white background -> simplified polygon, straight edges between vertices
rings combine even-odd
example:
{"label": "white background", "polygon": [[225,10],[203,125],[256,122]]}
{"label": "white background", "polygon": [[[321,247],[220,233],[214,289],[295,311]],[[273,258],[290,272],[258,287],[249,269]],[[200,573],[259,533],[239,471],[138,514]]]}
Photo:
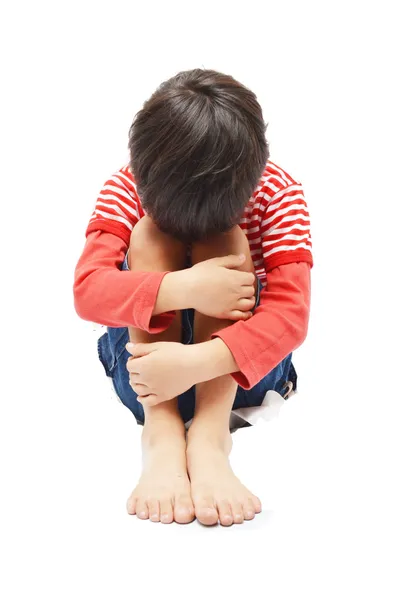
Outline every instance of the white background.
{"label": "white background", "polygon": [[[396,408],[395,327],[396,105],[395,27],[391,2],[245,2],[156,3],[114,2],[5,2],[0,17],[1,69],[2,314],[1,461],[0,596],[6,600],[25,598],[145,598],[262,597],[274,600],[289,598],[396,598]],[[311,213],[314,253],[312,318],[309,337],[294,359],[300,375],[300,394],[287,402],[275,420],[236,433],[232,461],[239,476],[263,501],[264,511],[254,522],[230,528],[152,524],[126,515],[125,502],[140,472],[139,430],[131,414],[111,396],[110,387],[96,355],[96,339],[90,324],[79,319],[73,310],[73,272],[85,242],[84,233],[101,185],[127,158],[127,131],[135,113],[160,83],[183,69],[210,68],[229,73],[256,92],[267,123],[272,159],[303,183]]]}

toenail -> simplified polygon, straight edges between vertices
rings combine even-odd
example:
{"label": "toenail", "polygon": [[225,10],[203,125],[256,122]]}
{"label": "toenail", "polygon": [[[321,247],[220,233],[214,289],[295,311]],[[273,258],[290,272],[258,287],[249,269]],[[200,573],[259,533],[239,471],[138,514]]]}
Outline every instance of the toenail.
{"label": "toenail", "polygon": [[150,517],[153,519],[158,519],[158,514],[154,514]]}
{"label": "toenail", "polygon": [[143,511],[142,511],[139,513],[139,517],[144,518],[146,515],[147,514]]}
{"label": "toenail", "polygon": [[169,520],[169,516],[168,514],[163,514],[161,517],[161,519],[164,523],[164,521],[168,521]]}
{"label": "toenail", "polygon": [[247,513],[247,517],[249,518],[253,518],[254,517],[254,513],[252,511],[248,511]]}
{"label": "toenail", "polygon": [[237,520],[241,520],[242,519],[242,515],[240,514],[236,514],[235,517]]}

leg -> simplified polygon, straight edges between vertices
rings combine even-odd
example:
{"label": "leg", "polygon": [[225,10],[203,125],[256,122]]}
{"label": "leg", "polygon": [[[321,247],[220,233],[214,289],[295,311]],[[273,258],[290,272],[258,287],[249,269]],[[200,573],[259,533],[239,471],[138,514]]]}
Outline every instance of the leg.
{"label": "leg", "polygon": [[[142,434],[143,471],[139,482],[127,502],[127,509],[130,514],[136,514],[139,518],[168,523],[175,520],[181,523],[190,522],[195,517],[190,494],[190,486],[186,465],[186,448],[185,427],[178,410],[177,399],[145,409],[145,422]],[[151,271],[163,271],[178,270],[185,267],[186,249],[181,243],[160,232],[148,217],[144,217],[135,227],[131,236],[128,260],[130,270]],[[129,337],[132,342],[181,341],[181,324],[180,313],[168,330],[162,334],[152,335],[135,328],[129,328]]]}
{"label": "leg", "polygon": [[[231,470],[228,458],[232,444],[229,429],[229,420],[238,385],[229,374],[196,386],[196,410],[192,425],[189,431],[187,453],[189,474],[191,481],[193,501],[197,518],[204,524],[214,524],[219,520],[224,525],[243,522],[244,519],[252,519],[261,509],[260,501],[243,486]],[[244,253],[248,257],[241,269],[254,272],[247,238],[239,227],[235,227],[231,232],[218,236],[210,243],[198,244],[193,247],[193,262],[200,262],[212,257]],[[195,342],[207,341],[215,331],[230,325],[230,321],[222,321],[195,313]]]}

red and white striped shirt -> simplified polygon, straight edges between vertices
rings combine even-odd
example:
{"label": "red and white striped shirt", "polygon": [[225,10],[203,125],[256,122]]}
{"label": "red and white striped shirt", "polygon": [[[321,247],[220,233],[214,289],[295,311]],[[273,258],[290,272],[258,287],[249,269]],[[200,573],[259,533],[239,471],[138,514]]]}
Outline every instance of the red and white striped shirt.
{"label": "red and white striped shirt", "polygon": [[[301,183],[292,178],[288,173],[271,161],[268,161],[256,188],[247,203],[240,225],[248,239],[257,277],[266,285],[266,272],[283,264],[303,261],[312,264],[310,228],[310,219]],[[133,227],[145,213],[138,195],[134,178],[128,163],[106,181],[99,195],[85,235],[98,229],[116,234],[128,244]]]}

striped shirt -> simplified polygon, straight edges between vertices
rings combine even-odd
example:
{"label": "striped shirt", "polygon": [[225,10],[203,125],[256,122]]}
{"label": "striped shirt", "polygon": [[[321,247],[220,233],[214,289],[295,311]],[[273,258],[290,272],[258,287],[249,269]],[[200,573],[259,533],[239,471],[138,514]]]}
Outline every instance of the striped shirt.
{"label": "striped shirt", "polygon": [[[248,239],[251,253],[257,275],[262,284],[266,285],[266,273],[275,267],[294,262],[307,262],[312,266],[313,262],[311,249],[310,220],[302,185],[272,161],[268,161],[256,188],[247,203],[240,224]],[[137,190],[135,180],[128,163],[109,178],[102,187],[86,231],[86,236],[93,231],[100,230],[115,234],[128,244],[132,230],[137,221],[145,215]]]}

